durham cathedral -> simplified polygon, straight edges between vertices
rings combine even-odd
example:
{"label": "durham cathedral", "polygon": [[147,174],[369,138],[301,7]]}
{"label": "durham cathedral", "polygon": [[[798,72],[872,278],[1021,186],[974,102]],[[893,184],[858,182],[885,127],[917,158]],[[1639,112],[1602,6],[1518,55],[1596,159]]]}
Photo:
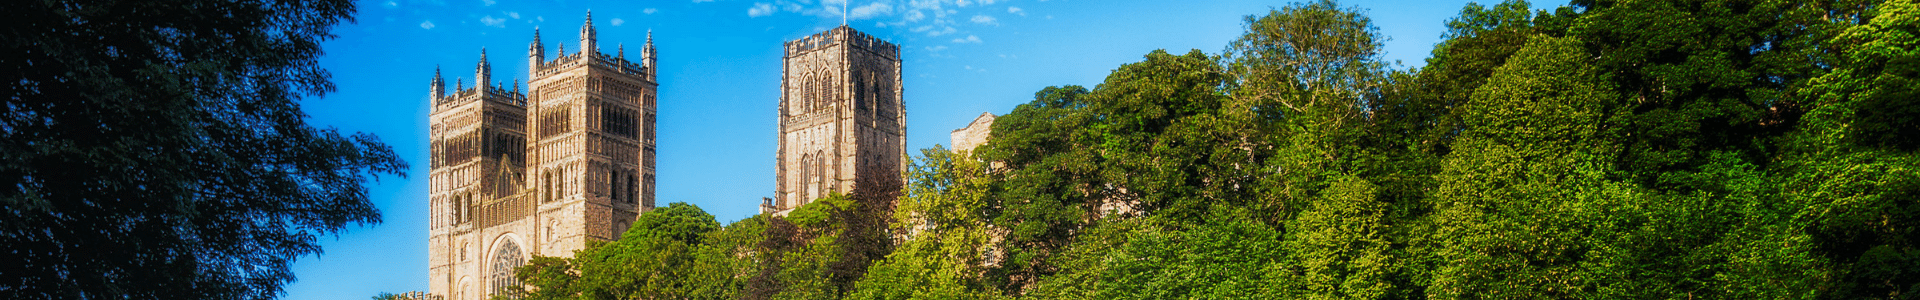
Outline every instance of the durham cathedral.
{"label": "durham cathedral", "polygon": [[[527,52],[528,80],[524,91],[517,79],[507,85],[494,81],[484,48],[480,53],[472,87],[457,79],[451,92],[436,69],[430,89],[430,176],[429,281],[431,298],[454,300],[484,299],[502,287],[518,285],[511,272],[536,255],[568,257],[591,242],[617,240],[638,216],[655,208],[657,58],[650,33],[636,60],[627,58],[622,45],[616,54],[601,53],[590,13],[580,31],[577,53],[568,53],[562,42],[550,58],[536,28]],[[831,193],[849,193],[858,188],[900,189],[905,165],[905,125],[899,47],[844,26],[785,43],[779,112],[775,197],[760,204],[761,212],[781,214]]]}

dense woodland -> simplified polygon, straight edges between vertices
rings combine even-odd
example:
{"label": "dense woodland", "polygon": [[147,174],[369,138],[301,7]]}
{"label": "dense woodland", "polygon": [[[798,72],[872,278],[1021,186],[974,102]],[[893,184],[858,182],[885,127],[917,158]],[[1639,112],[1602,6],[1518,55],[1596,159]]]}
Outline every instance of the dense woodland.
{"label": "dense woodland", "polygon": [[861,191],[808,204],[784,217],[757,216],[723,226],[698,207],[678,203],[644,214],[620,240],[597,245],[570,258],[538,258],[517,272],[526,287],[500,295],[536,299],[800,298],[969,299],[1604,298],[1803,299],[1916,298],[1920,291],[1920,119],[1920,2],[1909,0],[1735,1],[1659,0],[1578,0],[1565,6],[1537,10],[1521,0],[1462,8],[1422,68],[1405,68],[1380,60],[1381,37],[1364,10],[1326,1],[1288,5],[1245,18],[1245,33],[1218,53],[1155,51],[1116,69],[1098,87],[1050,86],[994,123],[990,142],[968,153],[925,148],[913,159],[904,191]]}

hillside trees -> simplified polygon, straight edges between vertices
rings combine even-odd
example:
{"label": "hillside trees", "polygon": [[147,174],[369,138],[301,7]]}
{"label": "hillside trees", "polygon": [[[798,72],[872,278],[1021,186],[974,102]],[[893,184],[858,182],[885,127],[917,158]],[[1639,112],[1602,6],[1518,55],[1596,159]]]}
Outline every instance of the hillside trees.
{"label": "hillside trees", "polygon": [[1914,1],[1844,1],[1810,2],[1637,0],[1581,1],[1544,11],[1520,1],[1462,8],[1424,68],[1399,70],[1378,60],[1381,38],[1363,11],[1328,1],[1292,4],[1246,19],[1247,31],[1221,54],[1153,52],[1116,69],[1096,87],[1050,86],[996,121],[990,141],[968,154],[935,147],[919,153],[885,232],[898,239],[887,250],[850,251],[849,234],[872,234],[843,222],[867,202],[832,196],[782,217],[759,217],[763,241],[728,252],[755,265],[730,269],[753,274],[744,285],[745,298],[973,299],[1024,298],[1065,299],[1750,298],[1907,298],[1920,292],[1914,224],[1920,217],[1920,156],[1915,142],[1920,8]]}

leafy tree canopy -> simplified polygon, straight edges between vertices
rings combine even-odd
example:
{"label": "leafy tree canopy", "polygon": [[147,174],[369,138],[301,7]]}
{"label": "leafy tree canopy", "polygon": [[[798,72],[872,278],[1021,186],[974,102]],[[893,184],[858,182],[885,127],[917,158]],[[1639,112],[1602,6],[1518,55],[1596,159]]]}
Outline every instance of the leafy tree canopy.
{"label": "leafy tree canopy", "polygon": [[272,298],[294,277],[289,267],[294,258],[321,252],[316,236],[337,233],[351,224],[378,224],[380,216],[368,199],[366,183],[371,174],[401,175],[408,166],[372,134],[348,134],[307,124],[297,100],[332,91],[327,72],[315,62],[334,24],[350,20],[356,6],[350,1],[6,1],[0,7],[10,16],[0,20],[0,81],[8,95],[0,98],[0,220],[0,259],[9,263],[0,276],[0,299],[191,298],[201,299]]}

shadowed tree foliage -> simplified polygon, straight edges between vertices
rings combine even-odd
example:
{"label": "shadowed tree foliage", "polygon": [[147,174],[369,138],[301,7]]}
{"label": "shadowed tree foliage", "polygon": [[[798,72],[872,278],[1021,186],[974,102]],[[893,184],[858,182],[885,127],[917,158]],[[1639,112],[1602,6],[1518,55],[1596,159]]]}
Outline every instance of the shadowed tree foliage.
{"label": "shadowed tree foliage", "polygon": [[365,184],[372,174],[402,175],[407,165],[372,134],[347,134],[308,125],[297,100],[333,90],[327,74],[315,61],[333,25],[349,20],[355,8],[352,1],[34,1],[0,2],[0,54],[0,82],[7,95],[0,102],[0,259],[9,265],[0,274],[0,298],[23,299],[191,298],[196,299],[272,298],[294,277],[288,266],[295,257],[320,253],[315,237],[338,232],[350,224],[377,224],[381,217],[369,201]]}

